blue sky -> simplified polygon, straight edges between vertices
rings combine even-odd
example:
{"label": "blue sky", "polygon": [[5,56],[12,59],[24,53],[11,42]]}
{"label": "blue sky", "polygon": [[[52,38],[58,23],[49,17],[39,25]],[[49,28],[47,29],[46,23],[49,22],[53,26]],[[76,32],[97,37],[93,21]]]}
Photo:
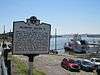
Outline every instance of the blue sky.
{"label": "blue sky", "polygon": [[55,28],[57,28],[57,34],[62,34],[79,33],[100,33],[100,0],[0,0],[0,33],[4,32],[3,31],[3,25],[7,26],[6,27],[6,32],[10,31],[11,28],[12,30],[13,22],[13,21],[24,20],[29,17],[34,15],[35,16],[43,22],[45,22],[51,24],[52,28],[51,34],[55,34],[54,33]]}

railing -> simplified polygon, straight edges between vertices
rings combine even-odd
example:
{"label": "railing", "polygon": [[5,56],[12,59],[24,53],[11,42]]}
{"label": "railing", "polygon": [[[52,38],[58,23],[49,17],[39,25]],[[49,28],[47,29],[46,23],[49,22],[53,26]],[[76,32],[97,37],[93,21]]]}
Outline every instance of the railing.
{"label": "railing", "polygon": [[2,58],[1,66],[2,64],[1,68],[2,66],[2,75],[8,75],[7,72],[7,67],[5,65],[4,59]]}
{"label": "railing", "polygon": [[3,56],[3,49],[0,48],[0,75],[8,75],[7,72],[7,66],[6,68]]}

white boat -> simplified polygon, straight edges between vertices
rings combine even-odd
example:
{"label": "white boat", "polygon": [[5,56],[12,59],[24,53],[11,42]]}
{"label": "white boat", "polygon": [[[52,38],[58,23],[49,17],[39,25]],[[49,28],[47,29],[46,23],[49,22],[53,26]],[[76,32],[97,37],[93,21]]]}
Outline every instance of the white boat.
{"label": "white boat", "polygon": [[82,39],[80,35],[76,34],[74,36],[73,34],[73,39],[69,39],[71,40],[67,43],[65,43],[64,48],[65,48],[65,52],[71,50],[69,51],[73,51],[77,53],[81,53],[92,52],[98,52],[100,48],[100,43],[90,43],[87,41]]}

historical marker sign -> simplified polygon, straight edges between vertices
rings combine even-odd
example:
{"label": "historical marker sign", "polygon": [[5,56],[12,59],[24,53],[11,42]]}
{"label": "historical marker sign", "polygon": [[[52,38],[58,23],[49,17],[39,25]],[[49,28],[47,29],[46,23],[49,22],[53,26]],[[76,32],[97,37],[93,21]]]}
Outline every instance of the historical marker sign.
{"label": "historical marker sign", "polygon": [[40,25],[40,21],[36,19],[36,16],[34,20],[34,17],[31,17],[29,20],[28,18],[26,23],[23,21],[21,21],[13,22],[13,27],[14,27],[13,29],[14,33],[13,48],[13,53],[16,54],[41,54],[48,53],[48,51],[50,48],[50,36],[51,26],[50,24],[42,23]]}

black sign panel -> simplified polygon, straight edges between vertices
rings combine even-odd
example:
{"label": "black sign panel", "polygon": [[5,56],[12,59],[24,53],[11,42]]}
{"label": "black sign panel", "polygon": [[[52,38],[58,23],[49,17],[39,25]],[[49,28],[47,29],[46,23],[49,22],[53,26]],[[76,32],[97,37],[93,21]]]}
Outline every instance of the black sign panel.
{"label": "black sign panel", "polygon": [[50,37],[51,25],[44,23],[42,23],[38,25],[25,23],[24,21],[17,21],[19,22],[14,22],[13,25],[14,29],[13,27],[14,33],[13,48],[13,53],[16,54],[41,54],[48,53],[48,51],[50,47]]}

